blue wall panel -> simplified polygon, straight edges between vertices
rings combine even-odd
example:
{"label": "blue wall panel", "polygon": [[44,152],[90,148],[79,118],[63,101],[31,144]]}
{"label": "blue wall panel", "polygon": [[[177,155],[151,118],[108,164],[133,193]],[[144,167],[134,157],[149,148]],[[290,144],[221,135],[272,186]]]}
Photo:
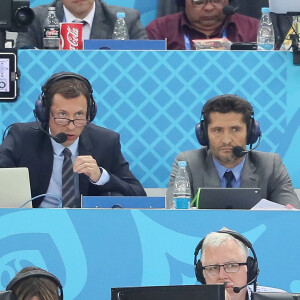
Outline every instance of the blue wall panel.
{"label": "blue wall panel", "polygon": [[244,234],[252,243],[257,255],[260,272],[258,280],[259,284],[281,288],[287,291],[300,292],[300,279],[299,272],[300,258],[299,254],[300,244],[299,237],[300,217],[298,211],[236,211],[166,210],[136,210],[66,209],[0,209],[0,290],[3,290],[11,278],[24,266],[35,265],[54,273],[63,283],[66,300],[100,299],[109,300],[111,287],[128,286],[196,284],[196,280],[193,266],[194,250],[198,243],[208,232],[226,227]]}

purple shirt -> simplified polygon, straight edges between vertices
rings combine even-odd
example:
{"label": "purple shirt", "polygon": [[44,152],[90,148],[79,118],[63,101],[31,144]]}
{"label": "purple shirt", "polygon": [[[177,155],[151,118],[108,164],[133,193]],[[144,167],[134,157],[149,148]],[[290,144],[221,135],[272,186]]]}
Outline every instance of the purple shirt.
{"label": "purple shirt", "polygon": [[227,38],[232,42],[256,42],[257,33],[259,22],[257,19],[243,15],[237,13],[227,18],[224,24],[218,27],[212,35],[208,36],[193,28],[187,18],[184,12],[179,12],[181,13],[172,14],[157,18],[147,25],[146,29],[149,39],[156,40],[163,40],[167,37],[167,49],[172,50],[185,50],[184,34],[191,41],[194,39],[199,39],[218,38],[222,37],[222,33],[225,27]]}

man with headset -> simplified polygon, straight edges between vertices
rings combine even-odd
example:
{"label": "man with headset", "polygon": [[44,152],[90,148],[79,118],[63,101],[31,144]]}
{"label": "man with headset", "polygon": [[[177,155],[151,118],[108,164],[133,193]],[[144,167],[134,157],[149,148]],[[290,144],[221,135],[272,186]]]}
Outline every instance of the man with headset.
{"label": "man with headset", "polygon": [[[198,281],[203,284],[225,284],[225,300],[240,300],[251,299],[251,292],[284,292],[283,290],[267,287],[257,286],[257,279],[259,272],[257,257],[250,241],[237,232],[229,230],[224,227],[219,231],[210,233],[203,239],[199,243],[195,248],[194,259],[195,274]],[[197,258],[201,249],[201,254],[200,259]],[[252,256],[249,255],[249,249],[252,253]]]}
{"label": "man with headset", "polygon": [[261,139],[261,132],[259,124],[254,118],[254,112],[250,103],[246,100],[235,95],[226,95],[217,96],[207,101],[202,110],[202,120],[196,126],[196,135],[199,142],[203,147],[199,149],[183,152],[177,156],[173,165],[167,191],[166,202],[167,208],[171,208],[173,204],[174,181],[178,168],[178,161],[186,161],[192,194],[192,198],[196,195],[198,188],[207,187],[261,188],[261,198],[267,199],[274,202],[285,205],[289,204],[296,208],[300,209],[300,203],[292,185],[289,175],[278,154],[253,151],[254,148],[249,151],[245,150],[247,144],[251,146]]}
{"label": "man with headset", "polygon": [[259,21],[254,18],[235,13],[238,5],[235,0],[181,0],[182,4],[186,8],[181,12],[157,18],[146,26],[146,29],[149,39],[158,40],[167,39],[167,49],[172,50],[189,50],[193,49],[192,40],[197,39],[226,38],[232,42],[256,42],[257,33]]}
{"label": "man with headset", "polygon": [[101,195],[145,196],[146,194],[142,186],[129,169],[129,165],[122,155],[119,134],[110,130],[91,124],[96,115],[97,107],[93,97],[93,90],[88,80],[79,74],[68,72],[61,72],[53,75],[49,78],[42,88],[42,93],[36,103],[35,112],[36,118],[41,122],[21,123],[15,124],[11,127],[7,136],[0,147],[0,167],[27,167],[29,171],[32,196],[35,197],[47,193],[46,197],[40,197],[33,201],[33,207],[58,207],[57,198],[51,196],[55,195],[62,199],[63,207],[80,207],[80,195]]}
{"label": "man with headset", "polygon": [[49,6],[54,6],[56,9],[56,13],[57,17],[60,22],[84,22],[83,31],[83,39],[111,39],[116,19],[116,14],[119,12],[125,12],[125,18],[130,40],[131,39],[147,39],[147,34],[140,21],[140,13],[138,10],[112,5],[108,5],[101,0],[83,0],[79,1],[69,0],[56,0],[48,5],[41,5],[34,8],[35,18],[32,23],[28,27],[28,32],[22,32],[18,34],[16,46],[18,48],[34,48],[43,49],[43,24],[47,16]]}

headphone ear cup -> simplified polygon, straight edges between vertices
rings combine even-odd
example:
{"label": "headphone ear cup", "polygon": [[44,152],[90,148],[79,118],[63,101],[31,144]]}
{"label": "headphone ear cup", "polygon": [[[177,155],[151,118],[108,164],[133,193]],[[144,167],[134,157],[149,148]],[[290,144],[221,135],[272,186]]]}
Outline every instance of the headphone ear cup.
{"label": "headphone ear cup", "polygon": [[255,121],[257,120],[252,119],[251,122],[247,138],[247,145],[251,144],[255,144],[262,133],[260,127],[259,122]]}
{"label": "headphone ear cup", "polygon": [[197,123],[195,129],[196,136],[199,143],[203,146],[208,146],[208,139],[206,127],[204,120],[201,120],[200,123]]}
{"label": "headphone ear cup", "polygon": [[89,111],[90,122],[91,122],[95,119],[97,112],[97,106],[96,102],[92,99],[90,104]]}
{"label": "headphone ear cup", "polygon": [[247,277],[248,282],[252,281],[258,274],[259,273],[257,261],[252,258],[253,257],[248,256],[247,261]]}
{"label": "headphone ear cup", "polygon": [[34,114],[37,119],[41,122],[48,122],[49,120],[49,115],[45,108],[44,103],[43,94],[39,95],[38,99],[35,104]]}
{"label": "headphone ear cup", "polygon": [[196,264],[195,269],[195,274],[198,281],[199,282],[203,284],[207,283],[206,282],[206,281],[203,274],[202,264],[200,260],[201,259],[199,259]]}

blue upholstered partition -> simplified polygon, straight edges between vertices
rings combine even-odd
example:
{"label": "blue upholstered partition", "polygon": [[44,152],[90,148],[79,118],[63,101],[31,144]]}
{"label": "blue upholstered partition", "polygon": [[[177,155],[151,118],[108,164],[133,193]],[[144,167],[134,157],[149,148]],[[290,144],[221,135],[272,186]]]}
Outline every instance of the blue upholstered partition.
{"label": "blue upholstered partition", "polygon": [[193,264],[195,247],[208,232],[220,229],[224,226],[244,234],[252,243],[257,255],[260,272],[258,280],[259,284],[281,288],[287,291],[300,292],[300,279],[299,272],[300,258],[299,254],[300,244],[299,238],[300,218],[299,212],[291,211],[222,211],[166,210],[138,210],[114,209],[110,210],[90,209],[0,209],[0,290],[3,290],[9,281],[22,267],[33,264],[48,270],[58,276],[63,284],[65,300],[77,300],[90,299],[109,300],[111,287],[157,285],[196,284]]}

